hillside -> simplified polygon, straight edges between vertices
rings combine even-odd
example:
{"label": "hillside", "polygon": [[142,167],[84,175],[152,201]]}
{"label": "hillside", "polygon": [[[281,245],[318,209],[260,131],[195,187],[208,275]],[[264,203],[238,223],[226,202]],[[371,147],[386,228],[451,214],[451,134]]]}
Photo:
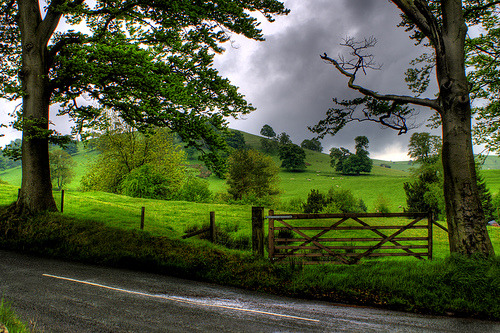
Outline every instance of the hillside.
{"label": "hillside", "polygon": [[[314,189],[326,192],[329,188],[349,189],[357,197],[363,199],[369,211],[373,211],[377,200],[384,200],[389,203],[391,211],[401,211],[405,203],[405,196],[403,188],[403,183],[409,180],[412,165],[406,161],[402,162],[397,162],[378,160],[373,160],[374,164],[371,175],[349,176],[338,175],[330,166],[330,159],[328,154],[306,150],[306,162],[308,166],[305,172],[288,172],[284,170],[280,171],[281,185],[281,199],[284,203],[294,199],[305,199],[310,191]],[[72,157],[76,163],[74,180],[68,185],[67,190],[75,191],[79,189],[81,177],[85,174],[86,168],[98,152],[86,150],[83,145],[79,145],[79,152]],[[500,188],[500,158],[496,156],[489,156],[483,168],[483,174],[492,193],[497,193]],[[19,187],[21,182],[21,167],[0,171],[0,179],[12,185]],[[211,192],[222,192],[226,190],[226,182],[212,175],[209,179]],[[260,136],[242,132],[247,145],[254,149],[260,150]],[[271,156],[277,165],[281,163],[278,156]],[[196,160],[189,163],[200,163]]]}

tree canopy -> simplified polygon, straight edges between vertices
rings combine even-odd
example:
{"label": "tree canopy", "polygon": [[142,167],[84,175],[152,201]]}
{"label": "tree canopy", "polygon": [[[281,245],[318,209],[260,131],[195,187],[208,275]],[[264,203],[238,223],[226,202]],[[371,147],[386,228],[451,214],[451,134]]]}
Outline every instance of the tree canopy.
{"label": "tree canopy", "polygon": [[[428,52],[414,60],[406,78],[413,95],[384,94],[358,84],[355,79],[371,70],[379,68],[370,49],[377,45],[374,36],[360,41],[348,36],[341,44],[347,48],[349,55],[335,59],[324,53],[320,57],[347,78],[347,85],[363,95],[352,100],[333,100],[336,106],[328,111],[326,118],[310,129],[320,135],[335,134],[347,124],[356,121],[372,121],[393,129],[402,135],[413,127],[414,105],[430,109],[429,118],[440,123],[442,130],[442,159],[444,180],[443,185],[451,251],[469,255],[477,253],[492,255],[494,251],[484,223],[484,214],[478,189],[473,150],[471,122],[472,116],[471,98],[475,97],[483,85],[488,100],[498,101],[497,79],[486,81],[489,76],[489,67],[496,71],[498,64],[498,44],[493,35],[473,43],[468,36],[468,29],[474,26],[497,35],[500,0],[438,0],[434,1],[414,0],[390,0],[401,12],[401,26],[407,30],[417,45],[422,44]],[[431,75],[435,75],[439,91],[435,98],[420,97],[428,88]],[[474,60],[474,54],[487,57],[487,61]]]}
{"label": "tree canopy", "polygon": [[[23,100],[14,126],[23,131],[23,180],[18,208],[25,213],[56,209],[51,194],[47,143],[56,133],[49,129],[49,107],[57,103],[60,114],[68,114],[76,124],[74,133],[85,134],[88,127],[98,127],[105,123],[107,113],[117,114],[132,127],[143,130],[151,126],[167,127],[179,134],[189,144],[209,151],[203,158],[209,166],[223,165],[217,150],[226,147],[218,132],[224,130],[227,116],[237,117],[254,109],[228,80],[220,76],[213,66],[213,55],[224,51],[223,43],[229,41],[233,32],[257,40],[264,40],[253,12],[259,12],[270,22],[274,16],[288,13],[281,2],[274,0],[259,1],[243,0],[236,2],[228,0],[200,1],[169,0],[160,2],[148,0],[128,1],[114,1],[56,0],[45,3],[28,0],[0,0],[0,97],[10,100]],[[65,26],[58,24],[63,19]]]}

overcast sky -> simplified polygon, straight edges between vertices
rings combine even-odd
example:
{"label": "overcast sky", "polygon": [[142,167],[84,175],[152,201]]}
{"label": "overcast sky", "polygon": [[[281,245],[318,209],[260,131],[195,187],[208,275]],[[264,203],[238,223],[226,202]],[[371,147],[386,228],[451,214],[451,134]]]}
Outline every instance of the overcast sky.
{"label": "overcast sky", "polygon": [[[326,111],[333,106],[332,98],[346,99],[359,96],[346,87],[347,80],[331,66],[320,59],[320,54],[326,53],[333,58],[346,51],[339,45],[345,37],[363,38],[373,36],[379,41],[372,51],[376,61],[383,66],[381,70],[369,72],[358,81],[368,88],[385,93],[410,94],[402,77],[410,61],[422,52],[421,47],[415,47],[405,30],[396,26],[400,20],[398,9],[387,0],[289,0],[284,3],[292,10],[288,16],[280,17],[273,23],[261,23],[266,42],[249,41],[233,35],[233,47],[228,43],[224,54],[216,57],[215,65],[223,76],[228,77],[258,110],[240,120],[231,120],[230,127],[258,135],[264,123],[271,125],[276,133],[286,132],[297,145],[303,140],[313,138],[314,134],[308,131],[307,126],[314,125],[325,116]],[[325,152],[335,146],[354,150],[354,137],[365,134],[369,140],[371,157],[392,160],[408,159],[406,154],[409,137],[415,131],[431,131],[423,125],[409,134],[398,136],[396,132],[372,123],[353,123],[345,128],[334,137],[328,135],[322,142]],[[67,134],[67,120],[51,116],[57,130]],[[1,146],[20,135],[11,130],[1,129],[6,136],[0,139]],[[4,120],[14,105],[0,102],[0,120]],[[432,112],[427,109],[422,109],[417,123],[423,123]]]}

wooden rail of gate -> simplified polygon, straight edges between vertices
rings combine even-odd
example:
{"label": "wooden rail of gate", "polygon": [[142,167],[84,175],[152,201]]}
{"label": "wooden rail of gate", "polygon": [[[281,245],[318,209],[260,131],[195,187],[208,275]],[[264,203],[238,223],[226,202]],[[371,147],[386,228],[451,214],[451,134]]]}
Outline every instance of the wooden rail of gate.
{"label": "wooden rail of gate", "polygon": [[[412,256],[418,259],[432,259],[432,225],[435,223],[432,218],[432,214],[424,213],[373,213],[351,214],[289,214],[275,215],[273,210],[270,209],[268,218],[269,234],[269,256],[271,260],[278,261],[291,257],[303,259],[314,258],[312,262],[303,262],[307,264],[314,264],[328,262],[350,264],[357,263],[360,259],[368,257],[399,256]],[[398,218],[410,218],[410,222],[403,225],[371,225],[362,220],[368,218]],[[308,220],[325,219],[334,221],[330,226],[292,226],[292,220]],[[342,230],[350,231],[365,230],[372,231],[375,237],[339,237],[335,234]],[[427,230],[426,235],[401,237],[402,232],[415,229]],[[275,233],[281,230],[288,230],[294,234],[293,238],[279,238]],[[346,226],[345,221],[356,221],[355,225]],[[344,242],[352,245],[335,245]],[[318,232],[311,237],[311,232]]]}

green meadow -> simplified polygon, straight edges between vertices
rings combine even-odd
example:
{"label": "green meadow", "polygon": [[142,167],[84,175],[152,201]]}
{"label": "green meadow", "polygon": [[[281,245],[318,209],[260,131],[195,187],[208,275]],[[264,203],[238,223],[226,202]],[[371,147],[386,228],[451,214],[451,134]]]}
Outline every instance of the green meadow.
{"label": "green meadow", "polygon": [[[131,230],[140,228],[141,207],[145,207],[145,230],[155,236],[165,236],[178,239],[189,229],[195,227],[201,228],[209,223],[209,212],[216,211],[216,223],[234,239],[249,238],[251,231],[251,206],[219,203],[198,203],[179,201],[170,201],[134,198],[115,194],[100,192],[79,192],[80,181],[87,167],[98,154],[94,151],[88,151],[80,144],[78,154],[73,156],[75,177],[65,190],[64,214],[69,217],[79,219],[88,219],[104,222],[107,226]],[[375,212],[377,202],[383,199],[391,212],[402,212],[406,203],[403,184],[410,180],[412,166],[408,161],[400,162],[374,160],[374,167],[370,175],[347,176],[336,173],[330,166],[330,157],[326,154],[306,150],[306,162],[308,166],[305,172],[280,172],[280,199],[274,206],[265,208],[285,213],[295,213],[283,210],[291,200],[305,200],[309,192],[314,189],[326,192],[331,188],[338,189],[348,189],[358,198],[362,199],[370,212]],[[21,168],[13,168],[0,173],[0,178],[4,183],[0,185],[0,205],[7,205],[15,200],[21,177]],[[492,194],[496,194],[500,189],[500,158],[490,155],[485,162],[482,173]],[[434,228],[434,257],[446,257],[449,253],[446,232],[438,228]],[[225,181],[212,175],[208,178],[211,191],[215,193],[227,191]],[[258,149],[260,145],[260,137],[243,132],[247,145]],[[489,228],[491,238],[500,252],[500,228]],[[60,203],[61,192],[54,191],[55,202]],[[328,222],[319,220],[314,222],[318,226]],[[279,166],[280,161],[277,156],[272,157]]]}

